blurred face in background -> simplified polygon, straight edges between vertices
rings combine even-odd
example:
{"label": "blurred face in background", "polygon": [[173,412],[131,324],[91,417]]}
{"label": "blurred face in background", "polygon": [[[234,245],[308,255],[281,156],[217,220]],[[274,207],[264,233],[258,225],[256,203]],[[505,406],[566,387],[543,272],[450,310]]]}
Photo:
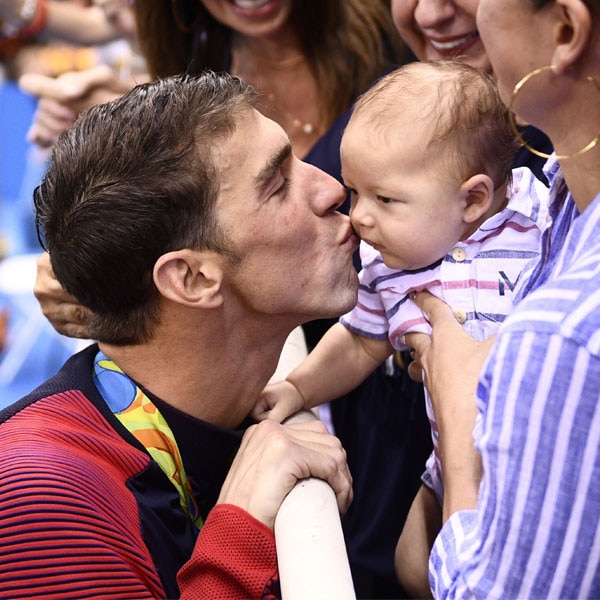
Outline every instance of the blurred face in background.
{"label": "blurred face in background", "polygon": [[136,34],[136,26],[135,17],[131,6],[132,2],[129,0],[92,0],[92,4],[102,9],[111,25],[125,36],[133,38]]}
{"label": "blurred face in background", "polygon": [[201,0],[202,4],[215,20],[241,34],[251,37],[266,37],[281,30],[289,21],[294,0]]}
{"label": "blurred face in background", "polygon": [[491,72],[491,66],[479,34],[476,23],[476,16],[479,0],[391,0],[391,6],[393,20],[401,36],[419,60],[435,60],[456,59]]}
{"label": "blurred face in background", "polygon": [[[558,12],[553,2],[548,2],[545,9],[535,10],[533,1],[528,0],[480,0],[477,15],[477,22],[487,46],[500,93],[504,102],[509,105],[515,85],[535,66],[545,65],[548,61],[547,57],[551,55],[551,45],[558,33],[548,34],[556,27],[554,17]],[[513,105],[514,112],[523,120],[539,127],[547,133],[549,124],[557,122],[555,113],[563,98],[573,93],[577,88],[573,81],[564,81],[564,89],[550,71],[539,74],[523,87]],[[593,107],[581,108],[590,116]],[[549,120],[540,122],[539,120],[545,114]],[[597,96],[595,96],[594,107],[598,107]],[[584,83],[585,89],[590,84]]]}

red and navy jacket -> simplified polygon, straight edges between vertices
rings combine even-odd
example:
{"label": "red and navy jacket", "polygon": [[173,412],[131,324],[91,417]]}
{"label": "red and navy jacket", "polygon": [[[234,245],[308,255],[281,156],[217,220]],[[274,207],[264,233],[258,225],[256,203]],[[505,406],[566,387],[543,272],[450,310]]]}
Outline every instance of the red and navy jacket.
{"label": "red and navy jacket", "polygon": [[59,373],[26,397],[0,411],[0,597],[120,598],[269,597],[275,592],[277,572],[273,532],[239,508],[221,504],[211,511],[244,431],[225,430],[193,418],[148,394],[159,408],[175,435],[200,511],[206,520],[199,536],[181,508],[177,491],[143,446],[122,426],[105,404],[93,382],[93,362],[98,349],[95,344],[68,360]]}

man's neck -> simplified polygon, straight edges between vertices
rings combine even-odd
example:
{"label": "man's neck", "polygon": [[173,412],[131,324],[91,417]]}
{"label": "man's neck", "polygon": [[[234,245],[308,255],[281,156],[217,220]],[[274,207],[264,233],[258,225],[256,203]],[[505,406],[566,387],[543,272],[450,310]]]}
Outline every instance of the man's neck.
{"label": "man's neck", "polygon": [[246,418],[276,367],[286,336],[285,332],[265,338],[264,332],[238,329],[235,335],[220,328],[218,332],[202,328],[184,331],[161,326],[159,331],[150,342],[132,346],[119,346],[100,344],[101,350],[131,378],[165,402],[194,417],[227,428],[236,428]]}

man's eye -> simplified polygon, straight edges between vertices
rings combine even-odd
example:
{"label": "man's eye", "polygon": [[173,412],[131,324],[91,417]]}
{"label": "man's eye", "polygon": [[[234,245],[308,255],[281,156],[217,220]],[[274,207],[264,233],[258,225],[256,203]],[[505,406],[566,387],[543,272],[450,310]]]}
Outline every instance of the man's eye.
{"label": "man's eye", "polygon": [[291,180],[288,178],[283,178],[282,184],[275,190],[274,194],[279,195],[285,195],[287,192],[289,188]]}

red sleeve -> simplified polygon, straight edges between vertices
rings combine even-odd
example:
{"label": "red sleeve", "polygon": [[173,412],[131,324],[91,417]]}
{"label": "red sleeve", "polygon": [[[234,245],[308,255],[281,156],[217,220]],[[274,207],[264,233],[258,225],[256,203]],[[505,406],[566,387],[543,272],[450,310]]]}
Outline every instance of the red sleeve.
{"label": "red sleeve", "polygon": [[274,534],[268,527],[237,506],[226,504],[219,504],[211,511],[199,534],[192,557],[177,574],[182,599],[215,598],[237,600],[241,598],[263,598],[272,596],[277,585],[278,577],[276,552]]}
{"label": "red sleeve", "polygon": [[[0,436],[0,598],[147,598],[163,598],[166,594],[141,534],[137,501],[125,485],[128,479],[147,465],[149,458],[142,453],[132,453],[129,445],[115,434],[105,435],[102,416],[83,402],[89,410],[66,411],[64,403],[47,400],[26,408],[2,425]],[[74,405],[83,398],[74,396]]]}

